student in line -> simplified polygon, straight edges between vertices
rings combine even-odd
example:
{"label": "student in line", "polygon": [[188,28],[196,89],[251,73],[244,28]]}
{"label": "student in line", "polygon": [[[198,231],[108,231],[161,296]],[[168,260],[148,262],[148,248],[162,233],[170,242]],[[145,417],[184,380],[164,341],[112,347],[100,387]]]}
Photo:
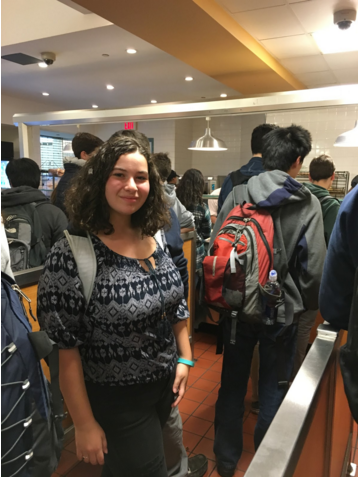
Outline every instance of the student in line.
{"label": "student in line", "polygon": [[[243,450],[243,426],[244,404],[254,346],[259,342],[260,363],[259,378],[259,393],[260,409],[254,435],[255,450],[259,447],[284,397],[287,388],[280,386],[278,380],[279,370],[284,366],[286,382],[291,378],[296,342],[297,323],[304,310],[316,310],[318,306],[318,294],[325,253],[322,215],[318,199],[312,195],[306,187],[295,180],[302,166],[304,159],[311,150],[311,134],[300,126],[291,125],[291,127],[274,129],[263,138],[262,163],[267,172],[251,178],[246,185],[236,186],[247,191],[247,201],[259,207],[270,210],[274,224],[274,245],[276,252],[274,259],[274,268],[277,272],[279,282],[285,293],[285,318],[292,320],[292,324],[283,329],[284,324],[279,322],[270,326],[259,323],[248,323],[238,322],[235,345],[230,343],[231,327],[231,320],[227,319],[224,324],[224,355],[221,385],[216,406],[214,451],[216,455],[219,475],[223,477],[232,477]],[[216,222],[212,236],[212,243],[229,212],[234,206],[235,188],[227,198]],[[276,340],[282,332],[285,362],[279,362],[283,357],[278,352]]]}
{"label": "student in line", "polygon": [[184,296],[184,289],[178,270],[153,237],[157,230],[169,223],[169,217],[158,175],[146,149],[133,139],[120,138],[104,143],[95,156],[87,161],[67,194],[66,203],[74,233],[89,232],[98,265],[92,296],[86,305],[75,260],[66,238],[61,240],[52,248],[39,282],[38,297],[38,316],[41,326],[60,347],[60,373],[61,389],[74,423],[78,458],[94,465],[104,463],[102,476],[167,477],[163,446],[162,429],[173,406],[178,405],[184,394],[192,357],[186,322],[188,311]]}
{"label": "student in line", "polygon": [[202,196],[204,192],[205,182],[201,171],[194,169],[189,169],[184,174],[177,188],[177,196],[181,202],[193,215],[195,220],[196,238],[196,272],[198,277],[202,277],[202,262],[206,254],[204,244],[204,240],[210,237],[211,231],[211,221],[209,208],[203,201]]}
{"label": "student in line", "polygon": [[[331,196],[329,192],[335,177],[335,166],[329,155],[322,155],[312,160],[309,167],[309,178],[310,182],[303,184],[309,189],[311,193],[317,197],[320,202],[322,212],[324,229],[324,235],[327,246],[329,241],[339,209],[341,201]],[[296,351],[295,356],[293,373],[292,377],[294,378],[298,372],[305,358],[311,330],[314,325],[317,316],[318,310],[307,310],[300,318],[298,326]]]}
{"label": "student in line", "polygon": [[61,178],[53,194],[52,199],[53,204],[60,208],[67,215],[64,203],[65,199],[65,195],[70,186],[73,179],[90,158],[95,154],[98,149],[103,143],[101,139],[89,133],[81,132],[75,135],[72,141],[72,149],[75,157],[64,157],[64,171],[62,174],[62,170],[57,170],[55,175],[60,176]]}

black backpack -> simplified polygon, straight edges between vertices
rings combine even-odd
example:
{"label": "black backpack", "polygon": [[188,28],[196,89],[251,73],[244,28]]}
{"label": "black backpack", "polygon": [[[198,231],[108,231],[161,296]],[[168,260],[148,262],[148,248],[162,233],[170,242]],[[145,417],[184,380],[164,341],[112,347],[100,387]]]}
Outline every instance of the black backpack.
{"label": "black backpack", "polygon": [[[24,295],[12,278],[2,272],[1,277],[1,420],[1,477],[50,477],[57,467],[61,452],[63,435],[62,422],[64,417],[62,399],[59,386],[59,367],[58,348],[43,331],[33,333],[20,298]],[[43,373],[40,360],[47,357],[51,375],[51,385],[46,379]]]}
{"label": "black backpack", "polygon": [[10,254],[11,266],[13,272],[35,267],[42,265],[45,261],[47,253],[44,241],[41,223],[37,207],[46,202],[35,202],[28,204],[9,207],[2,210],[2,214],[4,221],[4,225],[9,247]]}

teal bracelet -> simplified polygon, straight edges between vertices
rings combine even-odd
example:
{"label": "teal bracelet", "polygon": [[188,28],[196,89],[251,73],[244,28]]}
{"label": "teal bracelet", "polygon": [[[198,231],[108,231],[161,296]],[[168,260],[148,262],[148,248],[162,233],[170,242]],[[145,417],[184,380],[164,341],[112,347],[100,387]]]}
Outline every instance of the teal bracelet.
{"label": "teal bracelet", "polygon": [[194,367],[194,361],[187,360],[183,358],[178,358],[178,361],[176,362],[187,365],[191,367]]}

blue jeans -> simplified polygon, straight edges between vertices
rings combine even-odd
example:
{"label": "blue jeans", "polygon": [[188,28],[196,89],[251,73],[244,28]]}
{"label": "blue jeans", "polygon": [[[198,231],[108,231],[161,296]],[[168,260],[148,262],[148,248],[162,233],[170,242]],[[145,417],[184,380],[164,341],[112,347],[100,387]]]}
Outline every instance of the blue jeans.
{"label": "blue jeans", "polygon": [[[218,462],[227,468],[234,469],[241,456],[243,447],[243,432],[244,400],[246,395],[254,346],[259,340],[260,367],[259,374],[259,397],[260,409],[254,435],[255,450],[258,448],[274,417],[285,395],[287,389],[278,387],[279,376],[277,361],[278,354],[275,341],[282,328],[281,323],[271,326],[238,324],[235,345],[230,344],[231,320],[225,318],[224,329],[224,356],[220,391],[216,405],[214,450]],[[292,325],[285,330],[284,339],[285,369],[287,381],[291,376],[295,351],[297,325]]]}

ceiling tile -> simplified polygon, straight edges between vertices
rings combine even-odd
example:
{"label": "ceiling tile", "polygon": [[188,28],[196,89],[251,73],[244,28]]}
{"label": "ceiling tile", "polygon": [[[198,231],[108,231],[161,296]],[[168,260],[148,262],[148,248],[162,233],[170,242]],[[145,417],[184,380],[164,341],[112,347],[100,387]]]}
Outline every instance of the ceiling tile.
{"label": "ceiling tile", "polygon": [[343,69],[335,70],[334,73],[337,78],[341,84],[347,84],[358,83],[358,68],[352,68],[350,69]]}
{"label": "ceiling tile", "polygon": [[311,55],[311,56],[288,58],[281,61],[282,65],[289,70],[294,74],[313,72],[324,71],[328,70],[329,68],[323,56],[324,55]]}
{"label": "ceiling tile", "polygon": [[[339,2],[336,0],[314,0],[310,1],[294,3],[290,3],[290,7],[306,31],[311,33],[317,31],[330,27],[333,23],[333,14],[335,10],[356,7],[358,10],[358,0],[340,0]],[[337,4],[339,4],[339,9],[337,5]]]}
{"label": "ceiling tile", "polygon": [[286,4],[285,0],[217,0],[217,4],[218,3],[225,7],[229,12],[234,13],[270,7],[282,5]]}
{"label": "ceiling tile", "polygon": [[358,51],[354,52],[351,52],[331,54],[324,55],[325,60],[328,65],[332,70],[341,69],[346,69],[351,67],[355,68],[358,63]]}
{"label": "ceiling tile", "polygon": [[324,71],[322,72],[307,73],[301,74],[297,74],[296,77],[301,81],[308,87],[319,86],[324,86],[329,84],[333,84],[338,83],[334,75],[331,71]]}
{"label": "ceiling tile", "polygon": [[295,36],[291,36],[282,38],[263,40],[262,39],[261,43],[270,53],[279,59],[306,56],[312,55],[316,55],[320,53],[318,48],[310,35],[299,35]]}
{"label": "ceiling tile", "polygon": [[259,40],[297,35],[305,33],[304,31],[288,6],[281,6],[277,7],[267,8],[241,13],[237,13],[232,15],[241,26],[253,36]]}

